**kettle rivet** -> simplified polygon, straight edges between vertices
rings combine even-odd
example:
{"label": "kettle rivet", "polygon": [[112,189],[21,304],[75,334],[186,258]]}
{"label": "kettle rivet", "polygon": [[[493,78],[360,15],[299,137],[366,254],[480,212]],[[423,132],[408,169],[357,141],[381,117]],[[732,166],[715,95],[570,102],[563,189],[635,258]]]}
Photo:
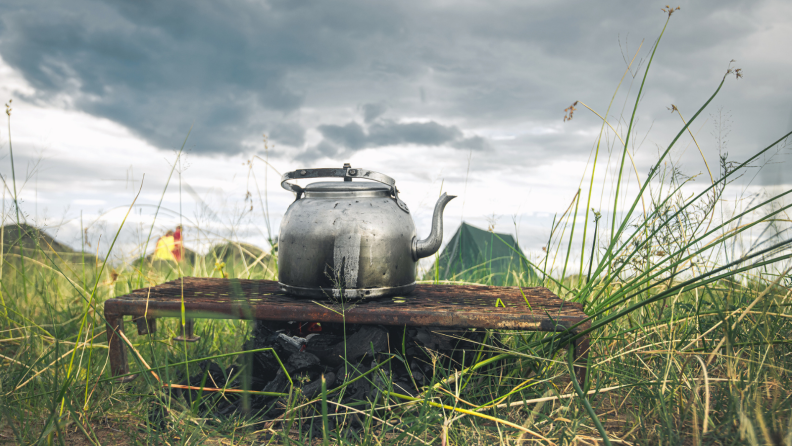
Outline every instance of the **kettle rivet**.
{"label": "kettle rivet", "polygon": [[357,170],[355,169],[350,169],[348,172],[349,175],[353,175],[353,176],[357,174]]}
{"label": "kettle rivet", "polygon": [[306,170],[302,170],[301,169],[300,174],[304,176],[307,173]]}

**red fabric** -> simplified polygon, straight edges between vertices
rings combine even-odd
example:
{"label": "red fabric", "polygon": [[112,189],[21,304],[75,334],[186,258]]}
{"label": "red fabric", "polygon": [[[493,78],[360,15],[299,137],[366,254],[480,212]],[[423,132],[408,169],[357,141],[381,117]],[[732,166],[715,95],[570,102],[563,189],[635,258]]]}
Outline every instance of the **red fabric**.
{"label": "red fabric", "polygon": [[181,229],[176,229],[173,235],[174,240],[175,244],[175,247],[172,252],[176,261],[178,262],[182,261],[183,253],[182,234]]}

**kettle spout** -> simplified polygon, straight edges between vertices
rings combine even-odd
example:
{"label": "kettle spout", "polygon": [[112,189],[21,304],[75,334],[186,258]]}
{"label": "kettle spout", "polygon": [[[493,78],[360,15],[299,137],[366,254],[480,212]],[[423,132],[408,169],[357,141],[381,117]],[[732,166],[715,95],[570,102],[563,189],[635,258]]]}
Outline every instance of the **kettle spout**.
{"label": "kettle spout", "polygon": [[423,240],[419,240],[413,237],[412,246],[412,256],[415,261],[430,256],[438,251],[442,242],[443,232],[443,225],[442,216],[444,209],[449,202],[457,196],[450,196],[444,193],[438,200],[434,209],[431,232],[427,238]]}

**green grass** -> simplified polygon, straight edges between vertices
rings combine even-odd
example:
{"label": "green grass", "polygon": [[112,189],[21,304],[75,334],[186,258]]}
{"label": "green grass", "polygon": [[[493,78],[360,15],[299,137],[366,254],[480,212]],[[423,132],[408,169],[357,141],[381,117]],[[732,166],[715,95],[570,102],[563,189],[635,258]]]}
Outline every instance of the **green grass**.
{"label": "green grass", "polygon": [[[602,132],[594,145],[592,167],[570,193],[570,209],[554,221],[544,258],[532,265],[543,274],[537,279],[511,275],[512,285],[548,287],[564,299],[582,303],[592,320],[589,374],[582,389],[569,380],[572,367],[566,352],[554,349],[571,341],[566,334],[500,332],[484,343],[467,369],[435,363],[435,377],[416,399],[393,391],[380,368],[362,379],[385,382],[382,395],[369,410],[347,407],[347,420],[355,413],[364,429],[350,438],[324,428],[322,437],[311,440],[301,426],[308,419],[322,427],[333,414],[333,389],[325,389],[312,406],[294,389],[283,399],[288,415],[276,423],[259,423],[255,414],[205,417],[196,406],[166,390],[147,373],[128,386],[110,381],[101,302],[137,288],[186,275],[272,279],[276,273],[272,257],[256,264],[257,253],[219,241],[212,258],[197,256],[180,268],[168,263],[75,261],[40,243],[29,246],[24,226],[5,235],[0,299],[0,442],[27,444],[397,444],[579,444],[792,445],[792,280],[790,276],[789,190],[754,198],[736,210],[725,202],[728,185],[764,156],[787,142],[787,129],[767,137],[764,149],[740,163],[720,158],[720,170],[703,192],[690,196],[687,182],[669,156],[717,95],[734,84],[731,69],[701,106],[664,148],[650,172],[631,188],[625,167],[631,126],[616,140],[608,135],[623,127],[603,120]],[[211,358],[223,367],[235,362],[250,329],[246,321],[200,320],[195,327],[202,340],[195,344],[171,342],[182,321],[164,320],[155,335],[138,336],[128,329],[134,348],[166,383],[196,363],[184,364],[186,359]],[[611,188],[614,212],[597,224],[596,242],[573,231],[594,222],[591,199]],[[620,169],[598,185],[593,181],[602,149],[609,151]],[[651,58],[644,69],[638,96],[650,88]],[[567,254],[572,246],[580,246],[583,258],[579,264]],[[636,105],[622,122],[633,122],[640,101],[630,94]],[[145,368],[136,355],[130,353],[133,371]],[[10,222],[21,223],[16,207],[8,217]],[[650,54],[662,53],[659,37]],[[223,396],[211,395],[205,402],[210,406]],[[221,270],[215,262],[232,257]]]}

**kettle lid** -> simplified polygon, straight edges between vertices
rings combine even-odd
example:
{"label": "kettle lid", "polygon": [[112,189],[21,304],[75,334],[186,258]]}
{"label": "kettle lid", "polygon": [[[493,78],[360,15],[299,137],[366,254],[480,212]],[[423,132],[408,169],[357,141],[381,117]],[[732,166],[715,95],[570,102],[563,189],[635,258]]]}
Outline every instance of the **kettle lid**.
{"label": "kettle lid", "polygon": [[309,184],[304,188],[305,192],[352,192],[375,191],[381,191],[390,192],[391,188],[384,184],[371,182],[328,182],[317,182]]}

